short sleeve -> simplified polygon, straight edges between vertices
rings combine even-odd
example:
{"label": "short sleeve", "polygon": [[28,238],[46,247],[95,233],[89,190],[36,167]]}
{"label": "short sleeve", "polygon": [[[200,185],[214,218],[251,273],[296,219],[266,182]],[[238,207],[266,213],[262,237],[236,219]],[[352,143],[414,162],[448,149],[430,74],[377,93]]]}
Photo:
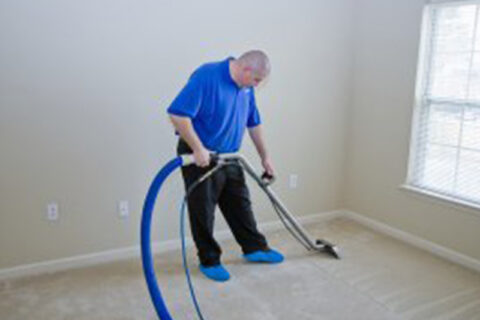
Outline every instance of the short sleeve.
{"label": "short sleeve", "polygon": [[174,100],[168,108],[167,111],[170,114],[192,118],[195,118],[199,111],[201,104],[202,100],[204,83],[201,76],[198,71],[195,71],[189,79],[187,83]]}
{"label": "short sleeve", "polygon": [[247,127],[250,128],[257,126],[261,123],[261,119],[260,114],[257,107],[256,102],[255,95],[253,87],[251,90],[251,94],[249,106],[249,112],[247,122]]}

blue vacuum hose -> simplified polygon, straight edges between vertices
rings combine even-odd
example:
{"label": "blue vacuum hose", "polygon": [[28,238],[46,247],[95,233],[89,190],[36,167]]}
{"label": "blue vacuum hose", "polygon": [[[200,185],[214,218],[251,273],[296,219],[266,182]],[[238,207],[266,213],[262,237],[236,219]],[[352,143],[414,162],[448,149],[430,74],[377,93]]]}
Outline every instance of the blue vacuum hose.
{"label": "blue vacuum hose", "polygon": [[[145,200],[142,217],[141,226],[141,248],[143,268],[145,277],[152,301],[160,320],[173,320],[164,301],[156,279],[152,254],[151,251],[151,227],[152,215],[157,196],[162,185],[169,175],[178,168],[185,164],[182,157],[177,157],[165,165],[155,177],[150,187]],[[187,199],[191,191],[221,166],[218,166],[211,170],[192,185],[187,192],[182,204],[180,218],[180,228],[182,252],[183,264],[191,296],[195,309],[200,320],[204,320],[198,301],[196,297],[194,287],[191,278],[187,261],[186,252],[185,218],[186,204]]]}
{"label": "blue vacuum hose", "polygon": [[141,225],[141,249],[143,268],[146,281],[151,298],[160,320],[173,320],[164,301],[156,279],[153,260],[151,250],[151,227],[152,215],[156,199],[162,184],[173,171],[182,166],[183,162],[182,157],[177,157],[171,161],[159,171],[151,185],[147,194],[144,204]]}

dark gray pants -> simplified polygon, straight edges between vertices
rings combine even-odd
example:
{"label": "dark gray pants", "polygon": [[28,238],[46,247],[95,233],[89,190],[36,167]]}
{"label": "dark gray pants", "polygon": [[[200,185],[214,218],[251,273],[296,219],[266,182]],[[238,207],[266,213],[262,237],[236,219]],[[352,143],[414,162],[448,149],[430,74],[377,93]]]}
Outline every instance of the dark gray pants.
{"label": "dark gray pants", "polygon": [[[221,248],[213,237],[215,207],[218,205],[236,240],[241,247],[244,254],[260,250],[268,250],[267,242],[264,236],[258,231],[253,213],[248,189],[245,180],[243,169],[238,165],[229,165],[217,171],[193,190],[188,199],[188,205],[191,230],[198,252],[198,256],[202,265],[207,266],[216,265],[220,263]],[[194,165],[181,168],[186,190],[200,177],[213,167],[213,164],[206,168],[200,168]],[[187,143],[180,139],[177,149],[179,155],[192,152]]]}

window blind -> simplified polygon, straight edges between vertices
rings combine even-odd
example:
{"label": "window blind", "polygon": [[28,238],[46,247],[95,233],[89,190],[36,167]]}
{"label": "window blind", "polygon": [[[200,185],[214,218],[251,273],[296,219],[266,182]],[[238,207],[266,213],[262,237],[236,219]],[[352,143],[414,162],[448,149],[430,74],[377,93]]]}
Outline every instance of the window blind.
{"label": "window blind", "polygon": [[419,69],[417,80],[416,104],[409,170],[407,184],[421,189],[480,206],[480,16],[480,1],[457,1],[432,3],[426,6]]}

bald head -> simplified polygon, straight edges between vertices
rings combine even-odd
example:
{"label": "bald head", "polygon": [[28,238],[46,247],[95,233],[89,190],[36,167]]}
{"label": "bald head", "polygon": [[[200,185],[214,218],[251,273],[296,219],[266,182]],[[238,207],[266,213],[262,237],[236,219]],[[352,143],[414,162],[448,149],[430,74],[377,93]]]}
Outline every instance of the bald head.
{"label": "bald head", "polygon": [[238,59],[239,63],[245,68],[249,68],[255,72],[265,77],[269,74],[270,70],[270,65],[268,57],[263,51],[257,50],[251,50],[241,55]]}
{"label": "bald head", "polygon": [[231,74],[235,82],[241,87],[253,87],[257,86],[260,82],[268,76],[270,72],[270,65],[269,60],[266,54],[259,50],[252,50],[243,54],[237,59],[231,61],[230,68]]}

